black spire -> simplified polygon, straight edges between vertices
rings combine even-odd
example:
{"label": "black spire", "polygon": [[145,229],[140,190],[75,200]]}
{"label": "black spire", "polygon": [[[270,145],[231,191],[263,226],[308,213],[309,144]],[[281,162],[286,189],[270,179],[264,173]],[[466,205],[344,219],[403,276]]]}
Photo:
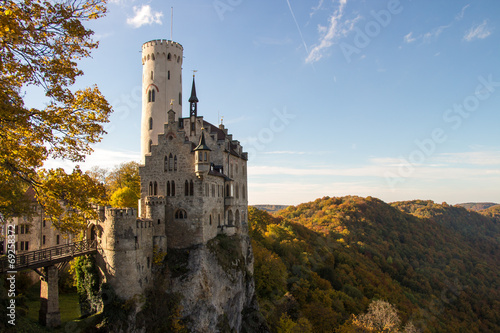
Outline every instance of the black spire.
{"label": "black spire", "polygon": [[197,104],[199,100],[198,99],[196,95],[195,81],[194,74],[193,77],[193,81],[192,86],[191,97],[189,98],[190,106],[190,116],[198,117],[197,116]]}
{"label": "black spire", "polygon": [[204,136],[203,130],[202,128],[202,133],[200,139],[199,145],[194,149],[194,151],[205,150],[211,151],[211,150],[206,144]]}

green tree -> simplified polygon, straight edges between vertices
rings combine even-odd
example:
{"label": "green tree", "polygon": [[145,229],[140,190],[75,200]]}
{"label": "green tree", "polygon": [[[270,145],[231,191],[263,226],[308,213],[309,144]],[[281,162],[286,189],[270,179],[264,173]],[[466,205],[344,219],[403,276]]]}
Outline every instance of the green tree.
{"label": "green tree", "polygon": [[[77,219],[63,219],[59,225],[72,224],[65,229],[73,230],[83,227],[82,221],[88,217],[95,217],[95,212],[90,208],[92,203],[98,203],[103,199],[104,188],[77,168],[69,175],[61,169],[44,171],[40,169],[48,158],[61,158],[76,162],[84,161],[86,155],[92,152],[91,144],[99,142],[105,133],[103,126],[108,120],[111,108],[96,86],[74,91],[70,89],[77,77],[83,74],[76,61],[89,56],[91,50],[97,48],[98,43],[92,40],[92,31],[84,27],[84,21],[96,19],[105,14],[106,0],[55,0],[51,1],[31,0],[1,1],[0,11],[0,210],[7,217],[28,213],[29,208],[23,194],[29,186],[33,188],[39,201],[47,211],[45,216],[57,223],[62,209],[70,209],[72,216],[81,216]],[[26,105],[23,99],[31,85],[43,89],[47,99],[45,108],[41,109]],[[85,191],[87,186],[91,187],[91,191]]]}

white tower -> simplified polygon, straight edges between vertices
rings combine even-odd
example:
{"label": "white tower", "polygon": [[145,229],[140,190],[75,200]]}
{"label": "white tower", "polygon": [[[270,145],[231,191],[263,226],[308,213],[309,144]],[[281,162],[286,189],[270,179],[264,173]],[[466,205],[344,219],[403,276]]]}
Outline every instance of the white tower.
{"label": "white tower", "polygon": [[158,144],[158,134],[163,133],[164,125],[168,121],[167,113],[171,107],[175,113],[175,120],[182,116],[182,73],[183,47],[178,43],[168,40],[153,40],[143,44],[142,51],[143,75],[142,85],[143,89],[141,131],[141,162],[144,163],[146,154],[150,153],[152,145]]}

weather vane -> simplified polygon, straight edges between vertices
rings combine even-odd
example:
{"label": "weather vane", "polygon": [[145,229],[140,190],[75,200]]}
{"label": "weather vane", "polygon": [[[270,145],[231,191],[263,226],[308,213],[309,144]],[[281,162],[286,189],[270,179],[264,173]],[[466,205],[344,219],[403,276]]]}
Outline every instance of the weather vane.
{"label": "weather vane", "polygon": [[172,107],[174,103],[174,99],[171,99],[170,102],[170,106]]}
{"label": "weather vane", "polygon": [[193,70],[193,77],[195,77],[195,73],[199,70]]}

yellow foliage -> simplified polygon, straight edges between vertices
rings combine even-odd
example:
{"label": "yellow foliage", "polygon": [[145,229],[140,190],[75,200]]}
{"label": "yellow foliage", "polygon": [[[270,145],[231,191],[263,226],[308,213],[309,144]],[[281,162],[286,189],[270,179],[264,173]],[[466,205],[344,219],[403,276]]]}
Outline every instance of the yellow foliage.
{"label": "yellow foliage", "polygon": [[[38,201],[44,206],[47,217],[53,220],[56,226],[68,231],[77,229],[85,224],[85,220],[93,216],[89,210],[90,205],[102,199],[102,189],[94,180],[83,175],[78,168],[68,175],[62,170],[40,170],[48,158],[61,158],[76,162],[83,161],[86,155],[92,152],[91,145],[100,141],[105,132],[103,128],[112,110],[96,86],[72,92],[70,88],[82,73],[75,61],[89,56],[91,50],[99,45],[91,39],[93,31],[84,27],[83,22],[101,17],[105,12],[106,0],[53,1],[21,0],[16,1],[3,1],[0,7],[0,62],[2,69],[0,80],[0,209],[6,217],[29,213],[29,201],[23,194],[29,186],[34,188]],[[23,96],[26,86],[38,86],[44,90],[47,101],[45,109],[38,109],[25,105]]]}

